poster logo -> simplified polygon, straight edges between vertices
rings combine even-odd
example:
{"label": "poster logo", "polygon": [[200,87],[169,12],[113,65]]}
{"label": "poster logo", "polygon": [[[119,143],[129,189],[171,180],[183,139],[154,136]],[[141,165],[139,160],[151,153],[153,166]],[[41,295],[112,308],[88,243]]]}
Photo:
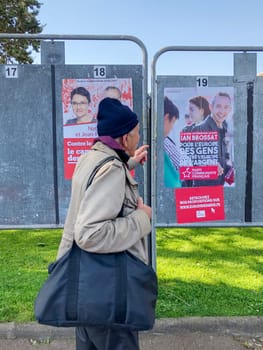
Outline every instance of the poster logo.
{"label": "poster logo", "polygon": [[217,165],[213,166],[193,166],[183,167],[185,166],[180,167],[180,179],[183,180],[194,180],[213,179],[217,179],[218,175],[218,169]]}

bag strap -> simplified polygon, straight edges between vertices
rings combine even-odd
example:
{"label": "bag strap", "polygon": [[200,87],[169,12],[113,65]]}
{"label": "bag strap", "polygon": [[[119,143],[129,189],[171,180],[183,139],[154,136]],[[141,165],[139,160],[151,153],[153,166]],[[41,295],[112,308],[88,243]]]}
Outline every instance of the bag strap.
{"label": "bag strap", "polygon": [[[73,239],[73,244],[69,261],[68,270],[68,287],[66,303],[66,318],[71,321],[77,320],[78,316],[78,311],[77,307],[78,299],[78,295],[75,291],[78,286],[79,281],[79,277],[80,269],[75,267],[80,266],[81,250]],[[91,184],[95,176],[101,167],[105,164],[110,161],[118,158],[114,156],[110,156],[101,160],[95,167],[92,171],[87,183],[86,190]]]}
{"label": "bag strap", "polygon": [[120,159],[115,156],[111,156],[107,157],[103,159],[96,165],[91,174],[89,178],[86,186],[86,191],[87,189],[91,184],[94,178],[101,167],[108,162],[112,160],[117,159],[119,160]]}
{"label": "bag strap", "polygon": [[[103,159],[96,165],[91,174],[89,178],[86,187],[86,191],[91,184],[95,176],[101,167],[108,162],[112,160],[116,159],[120,161],[121,161],[118,157],[114,156],[110,156]],[[123,205],[122,207],[117,217],[122,217],[123,215]]]}

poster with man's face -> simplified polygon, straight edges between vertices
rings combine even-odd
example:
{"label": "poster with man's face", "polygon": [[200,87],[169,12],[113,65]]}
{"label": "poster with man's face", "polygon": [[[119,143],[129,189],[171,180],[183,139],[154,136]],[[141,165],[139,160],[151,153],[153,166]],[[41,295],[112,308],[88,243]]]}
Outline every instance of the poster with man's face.
{"label": "poster with man's face", "polygon": [[[165,187],[183,187],[222,186],[229,186],[233,187],[235,185],[234,152],[234,144],[233,139],[234,131],[233,114],[234,108],[233,91],[233,87],[208,87],[197,90],[197,88],[165,88],[164,93],[164,140],[165,166],[164,170],[165,176]],[[169,175],[173,180],[169,179]],[[177,181],[173,179],[177,177]]]}
{"label": "poster with man's face", "polygon": [[62,79],[62,99],[63,121],[64,151],[64,175],[66,179],[71,179],[77,162],[79,157],[89,151],[93,144],[94,140],[97,136],[97,112],[99,103],[103,98],[108,97],[119,99],[122,103],[128,105],[132,110],[133,106],[132,83],[132,79],[128,78],[123,78],[119,79]]}
{"label": "poster with man's face", "polygon": [[174,197],[176,208],[177,223],[190,223],[195,222],[224,220],[224,187],[235,187],[234,148],[234,125],[233,121],[234,101],[234,94],[233,87],[207,87],[201,88],[164,88],[164,187],[174,188]]}

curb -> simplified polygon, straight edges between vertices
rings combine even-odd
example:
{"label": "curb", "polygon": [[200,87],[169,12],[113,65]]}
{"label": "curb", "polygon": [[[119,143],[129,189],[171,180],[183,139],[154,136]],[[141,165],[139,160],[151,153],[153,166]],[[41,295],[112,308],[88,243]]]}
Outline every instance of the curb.
{"label": "curb", "polygon": [[[141,333],[177,334],[181,334],[199,332],[209,334],[209,333],[225,335],[259,336],[263,336],[263,317],[258,317],[253,316],[249,317],[191,317],[171,319],[157,319],[154,328],[150,331],[145,331]],[[24,323],[18,323],[12,322],[8,323],[0,323],[0,339],[35,338],[70,338],[75,336],[74,328],[50,327],[52,326],[41,325],[36,322]]]}

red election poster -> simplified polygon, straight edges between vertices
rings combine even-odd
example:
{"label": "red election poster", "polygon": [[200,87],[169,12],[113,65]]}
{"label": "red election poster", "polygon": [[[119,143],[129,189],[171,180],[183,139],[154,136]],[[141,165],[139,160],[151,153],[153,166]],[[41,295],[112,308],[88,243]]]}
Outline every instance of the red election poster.
{"label": "red election poster", "polygon": [[71,179],[74,171],[74,169],[79,157],[83,154],[87,153],[91,147],[93,143],[94,138],[97,136],[97,132],[96,123],[91,123],[86,125],[86,131],[79,131],[78,127],[70,128],[66,128],[64,132],[64,174],[66,179]]}
{"label": "red election poster", "polygon": [[224,220],[224,195],[223,186],[213,186],[215,187],[210,187],[208,192],[207,187],[189,188],[178,188],[175,190],[177,223],[190,223],[207,221]]}
{"label": "red election poster", "polygon": [[219,140],[217,131],[203,132],[180,132],[180,144],[184,145],[184,149],[192,160],[192,166],[180,166],[180,179],[185,180],[193,180],[193,182],[199,180],[205,180],[209,179],[216,180],[218,176],[218,140]]}
{"label": "red election poster", "polygon": [[62,97],[63,119],[64,154],[64,175],[65,179],[71,179],[78,159],[81,155],[87,153],[93,144],[94,139],[97,137],[97,122],[96,118],[98,105],[101,99],[108,97],[117,98],[132,109],[133,105],[132,84],[132,79],[128,78],[122,78],[118,79],[62,79]]}

